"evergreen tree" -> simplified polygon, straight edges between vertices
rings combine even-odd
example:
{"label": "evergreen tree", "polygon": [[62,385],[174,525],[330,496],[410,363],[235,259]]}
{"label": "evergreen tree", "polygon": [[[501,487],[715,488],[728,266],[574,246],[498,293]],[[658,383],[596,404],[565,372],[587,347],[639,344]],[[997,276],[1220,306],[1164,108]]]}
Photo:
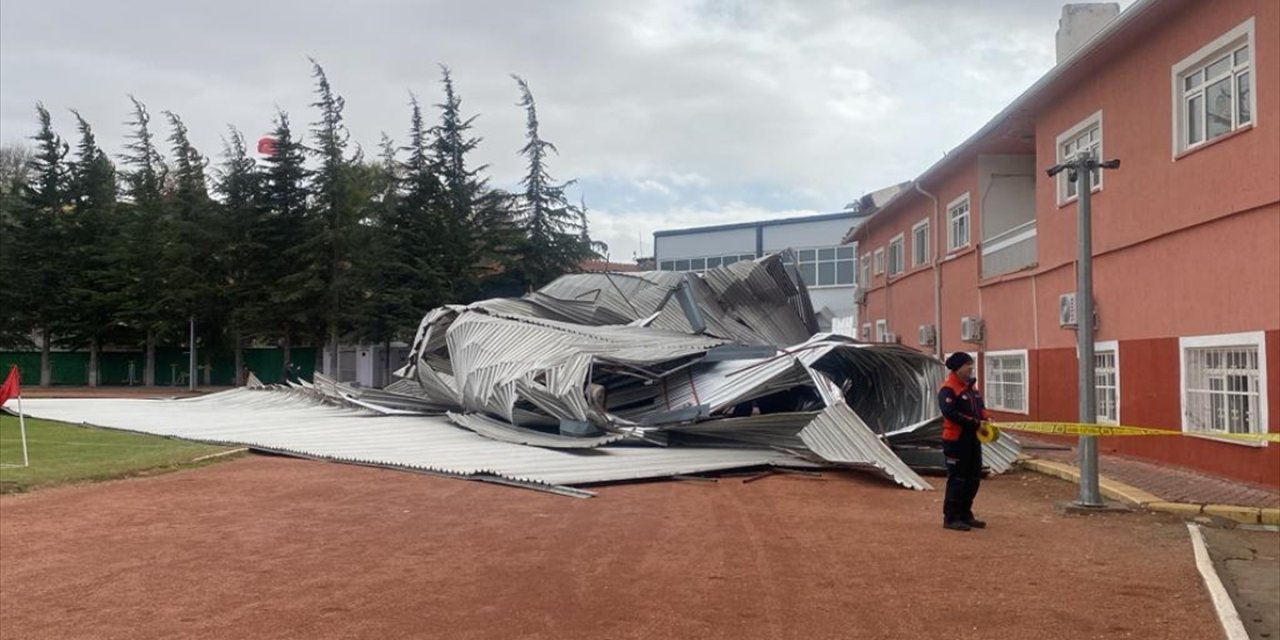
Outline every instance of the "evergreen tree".
{"label": "evergreen tree", "polygon": [[228,315],[227,319],[234,353],[235,384],[243,384],[245,342],[249,336],[269,328],[266,304],[268,291],[274,274],[258,266],[268,264],[272,258],[262,237],[266,224],[263,214],[262,195],[263,177],[253,158],[249,156],[243,134],[229,126],[230,139],[224,139],[223,163],[218,171],[216,189],[221,198],[221,224],[224,230],[224,265],[219,282],[221,289],[219,297],[227,301]]}
{"label": "evergreen tree", "polygon": [[67,258],[75,266],[66,276],[68,280],[67,295],[62,299],[64,323],[59,342],[76,349],[87,344],[89,348],[88,386],[98,386],[99,354],[103,343],[118,333],[117,313],[123,300],[114,285],[121,276],[116,272],[118,251],[115,245],[119,238],[119,222],[116,215],[117,190],[114,164],[98,145],[89,123],[73,109],[80,136],[75,160],[70,165],[69,195],[72,206],[66,221],[64,247]]}
{"label": "evergreen tree", "polygon": [[71,266],[63,249],[65,236],[65,215],[69,207],[69,168],[64,160],[70,148],[53,130],[51,116],[43,104],[36,104],[40,128],[35,137],[35,153],[29,164],[29,178],[10,223],[15,241],[11,249],[10,288],[16,326],[21,327],[14,333],[28,333],[34,329],[41,335],[41,361],[40,384],[45,387],[51,383],[51,347],[60,317],[61,306],[59,302],[66,295],[67,275]]}
{"label": "evergreen tree", "polygon": [[163,294],[166,307],[175,319],[195,321],[207,344],[211,344],[225,318],[225,305],[220,304],[220,276],[225,262],[223,248],[225,227],[216,220],[213,201],[209,196],[206,172],[207,160],[190,142],[187,128],[178,115],[166,110],[165,115],[171,127],[169,139],[173,160],[172,175],[165,193],[167,220],[163,257],[167,278],[167,287]]}
{"label": "evergreen tree", "polygon": [[22,229],[19,223],[24,194],[27,187],[30,173],[29,163],[34,157],[31,148],[22,144],[7,144],[0,147],[0,283],[7,283],[0,287],[0,349],[18,349],[29,348],[33,344],[30,339],[30,327],[26,322],[21,304],[22,294],[19,281],[22,266],[18,261],[18,248]]}
{"label": "evergreen tree", "polygon": [[124,192],[128,199],[128,207],[123,210],[126,219],[122,224],[121,256],[119,274],[124,302],[120,313],[127,323],[145,336],[144,386],[154,386],[156,379],[155,351],[159,338],[173,328],[175,318],[165,304],[166,278],[164,260],[163,243],[167,235],[164,211],[163,188],[168,174],[164,161],[157,148],[150,126],[151,119],[145,105],[130,95],[134,109],[132,119],[126,123],[131,128],[125,153],[122,157]]}
{"label": "evergreen tree", "polygon": [[352,185],[353,169],[359,160],[346,158],[349,135],[343,121],[344,99],[333,92],[323,68],[312,58],[313,77],[316,81],[316,101],[310,105],[319,110],[320,119],[313,124],[312,134],[316,146],[313,152],[319,157],[319,166],[313,175],[311,190],[315,207],[314,215],[321,231],[314,236],[314,242],[305,245],[309,255],[305,258],[316,264],[315,271],[324,287],[324,321],[332,366],[336,368],[339,342],[352,311],[346,307],[352,301],[355,282],[351,273],[351,242],[357,231],[359,200]]}
{"label": "evergreen tree", "polygon": [[479,176],[488,166],[482,165],[470,170],[467,165],[468,155],[480,144],[480,138],[472,137],[469,132],[476,117],[462,118],[461,101],[455,90],[450,70],[441,64],[441,81],[445,100],[435,106],[440,109],[440,123],[432,129],[433,139],[432,147],[437,165],[441,189],[440,206],[441,232],[446,240],[440,264],[446,275],[446,294],[451,300],[468,301],[477,291],[482,256],[492,239],[484,224],[486,217],[482,209],[490,204],[487,200],[487,181]]}
{"label": "evergreen tree", "polygon": [[318,318],[317,313],[324,301],[325,283],[314,267],[315,261],[308,250],[317,244],[315,239],[322,230],[314,224],[308,212],[306,184],[309,174],[305,166],[304,150],[300,140],[294,140],[287,114],[282,111],[277,114],[275,127],[271,134],[274,141],[272,153],[266,159],[265,183],[262,190],[264,210],[260,237],[266,246],[266,259],[256,266],[272,276],[263,315],[266,324],[281,332],[285,362],[291,362],[291,350],[295,337],[311,337]]}
{"label": "evergreen tree", "polygon": [[516,220],[523,233],[517,250],[520,260],[518,267],[522,283],[526,288],[533,289],[543,286],[562,274],[572,271],[584,260],[596,256],[588,240],[584,241],[586,234],[581,211],[566,200],[565,191],[573,182],[557,184],[550,175],[546,163],[548,153],[559,153],[554,145],[540,136],[535,101],[526,81],[518,76],[513,76],[522,94],[518,105],[525,108],[527,117],[526,145],[519,151],[528,161],[528,171],[521,183],[524,189],[517,203]]}

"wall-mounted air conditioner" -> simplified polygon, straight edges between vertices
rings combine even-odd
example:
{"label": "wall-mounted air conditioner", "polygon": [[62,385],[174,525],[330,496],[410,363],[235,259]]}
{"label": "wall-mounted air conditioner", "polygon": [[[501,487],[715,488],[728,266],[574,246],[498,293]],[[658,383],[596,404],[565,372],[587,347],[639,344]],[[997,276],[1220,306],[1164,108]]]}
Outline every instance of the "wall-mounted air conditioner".
{"label": "wall-mounted air conditioner", "polygon": [[[1059,321],[1060,327],[1072,329],[1077,328],[1079,324],[1079,314],[1077,296],[1076,292],[1061,294],[1059,300]],[[1093,312],[1093,325],[1095,329],[1099,326],[1096,301],[1095,302]]]}
{"label": "wall-mounted air conditioner", "polygon": [[853,290],[853,297],[855,304],[861,304],[865,303],[867,295],[866,294],[866,290],[861,284],[855,284]]}
{"label": "wall-mounted air conditioner", "polygon": [[919,325],[919,344],[922,346],[933,346],[936,342],[936,327],[932,324]]}
{"label": "wall-mounted air conditioner", "polygon": [[979,318],[966,316],[961,318],[960,329],[960,339],[965,342],[974,343],[980,343],[983,339],[983,321]]}

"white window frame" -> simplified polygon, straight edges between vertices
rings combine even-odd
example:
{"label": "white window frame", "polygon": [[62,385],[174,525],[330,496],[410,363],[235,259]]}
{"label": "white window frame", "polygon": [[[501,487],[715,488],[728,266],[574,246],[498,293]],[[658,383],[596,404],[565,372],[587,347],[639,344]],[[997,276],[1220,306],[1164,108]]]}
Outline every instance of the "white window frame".
{"label": "white window frame", "polygon": [[872,332],[872,326],[870,322],[862,324],[861,329],[860,340],[864,342],[871,342]]}
{"label": "white window frame", "polygon": [[864,287],[869,287],[872,275],[871,268],[871,253],[864,253],[859,256],[858,271],[858,282]]}
{"label": "white window frame", "polygon": [[873,269],[874,275],[883,275],[885,268],[885,251],[884,247],[881,247],[874,250]]}
{"label": "white window frame", "polygon": [[[1057,162],[1061,163],[1068,160],[1063,148],[1070,144],[1078,151],[1080,139],[1086,137],[1092,129],[1096,127],[1098,132],[1096,143],[1091,142],[1090,147],[1096,147],[1094,153],[1095,159],[1103,160],[1104,139],[1103,113],[1100,109],[1057,136],[1055,145]],[[1067,194],[1071,184],[1068,177],[1069,171],[1062,171],[1057,178],[1057,201],[1059,206],[1065,205],[1076,200],[1078,196],[1078,186],[1076,194]],[[1102,173],[1100,169],[1093,172],[1092,179],[1091,192],[1099,192],[1102,188]],[[1080,184],[1078,179],[1075,184]]]}
{"label": "white window frame", "polygon": [[[899,233],[890,240],[888,247],[888,252],[886,269],[889,277],[900,275],[905,270],[905,233]],[[895,269],[894,259],[895,255],[894,248],[896,244],[897,248],[896,255],[897,259],[896,270]]]}
{"label": "white window frame", "polygon": [[[948,253],[954,252],[970,245],[972,232],[972,219],[970,207],[970,194],[966,193],[947,204],[947,231]],[[956,221],[962,217],[964,221],[965,233],[962,242],[958,241],[955,232]],[[957,212],[963,204],[963,213]]]}
{"label": "white window frame", "polygon": [[[928,264],[930,257],[930,222],[928,217],[912,225],[912,266],[913,268]],[[921,250],[921,236],[920,232],[923,228],[923,253]]]}
{"label": "white window frame", "polygon": [[1103,415],[1099,406],[1094,406],[1098,423],[1118,425],[1120,421],[1121,384],[1120,375],[1120,353],[1118,341],[1103,341],[1095,343],[1095,405],[1101,405],[1103,387],[1098,386],[1096,361],[1099,354],[1108,353],[1112,354],[1114,362],[1114,390],[1115,396],[1114,401],[1115,417],[1108,417]]}
{"label": "white window frame", "polygon": [[[795,256],[795,265],[798,271],[802,265],[812,264],[814,273],[813,283],[805,279],[806,287],[813,289],[821,289],[841,287],[850,287],[858,284],[857,259],[857,247],[849,245],[818,246],[800,247],[791,249]],[[833,282],[826,284],[818,283],[821,264],[832,264]],[[844,283],[839,282],[840,262],[849,262],[852,270],[852,281]],[[804,259],[800,254],[805,251],[813,251],[813,259]],[[820,253],[826,250],[832,250],[832,258],[821,258]],[[853,253],[851,257],[841,259],[840,254],[843,249]]]}
{"label": "white window frame", "polygon": [[1180,385],[1181,407],[1181,427],[1183,432],[1189,435],[1246,446],[1259,447],[1266,447],[1269,443],[1264,440],[1255,441],[1218,437],[1211,431],[1193,428],[1189,421],[1188,374],[1188,350],[1193,349],[1242,347],[1255,347],[1258,351],[1258,409],[1257,420],[1251,426],[1250,433],[1266,433],[1269,427],[1268,388],[1265,331],[1186,337],[1179,338]]}
{"label": "white window frame", "polygon": [[[1254,18],[1251,17],[1171,67],[1172,133],[1172,154],[1175,160],[1181,154],[1209,144],[1220,137],[1245,128],[1256,126],[1258,118],[1257,99],[1257,70],[1254,62],[1257,58],[1254,30]],[[1203,91],[1210,83],[1204,82],[1192,91],[1185,90],[1184,79],[1209,65],[1229,53],[1233,55],[1240,47],[1248,47],[1249,61],[1238,66],[1233,58],[1228,74],[1232,79],[1233,98],[1231,130],[1212,138],[1208,137],[1207,125],[1201,132],[1203,139],[1195,143],[1189,143],[1189,133],[1187,129],[1187,102],[1197,94],[1203,96]],[[1238,74],[1249,73],[1249,99],[1250,121],[1246,123],[1239,122]]]}
{"label": "white window frame", "polygon": [[[992,351],[983,353],[982,371],[983,383],[982,391],[985,397],[992,401],[987,408],[1007,413],[1029,415],[1030,396],[1031,384],[1029,372],[1028,351],[1024,349],[1014,350]],[[1020,407],[1010,407],[995,403],[996,396],[993,392],[991,378],[991,358],[1002,358],[1016,356],[1021,358],[1022,365],[1021,369],[1023,391],[1022,395],[1024,406]],[[1000,397],[1002,402],[1004,385],[1009,384],[1002,381],[998,385],[1001,389]]]}
{"label": "white window frame", "polygon": [[875,342],[879,343],[886,342],[887,336],[888,335],[887,322],[885,319],[880,319],[875,321]]}

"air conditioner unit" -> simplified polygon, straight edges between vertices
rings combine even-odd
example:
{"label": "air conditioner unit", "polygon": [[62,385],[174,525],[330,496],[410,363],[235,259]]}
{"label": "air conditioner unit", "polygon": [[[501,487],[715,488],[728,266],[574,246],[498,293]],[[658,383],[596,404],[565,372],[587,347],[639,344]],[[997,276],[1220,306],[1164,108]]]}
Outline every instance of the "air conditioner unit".
{"label": "air conditioner unit", "polygon": [[919,325],[919,344],[922,346],[933,346],[936,342],[936,329],[935,325],[929,324]]}
{"label": "air conditioner unit", "polygon": [[853,293],[853,297],[855,304],[861,304],[865,303],[867,295],[866,290],[862,285],[854,285]]}
{"label": "air conditioner unit", "polygon": [[[1077,328],[1079,324],[1079,316],[1077,294],[1073,292],[1071,293],[1061,294],[1059,300],[1059,323],[1061,328]],[[1095,301],[1093,312],[1093,325],[1095,329],[1099,326],[1098,317],[1097,306]]]}
{"label": "air conditioner unit", "polygon": [[979,318],[966,316],[961,318],[960,335],[960,339],[965,342],[974,343],[980,343],[983,339],[983,321]]}
{"label": "air conditioner unit", "polygon": [[1077,295],[1073,292],[1060,295],[1059,300],[1059,322],[1061,328],[1078,327]]}

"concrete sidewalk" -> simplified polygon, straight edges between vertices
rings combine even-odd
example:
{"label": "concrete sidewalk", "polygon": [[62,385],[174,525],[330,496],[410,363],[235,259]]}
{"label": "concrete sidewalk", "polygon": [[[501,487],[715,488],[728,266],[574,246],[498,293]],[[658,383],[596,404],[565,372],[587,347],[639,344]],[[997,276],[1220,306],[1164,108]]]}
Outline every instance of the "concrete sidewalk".
{"label": "concrete sidewalk", "polygon": [[[1203,515],[1246,524],[1280,525],[1280,490],[1249,485],[1180,468],[1109,454],[1099,453],[1099,486],[1104,497],[1131,506],[1193,518]],[[1042,473],[1074,482],[1079,482],[1078,455],[1076,449],[1034,438],[1019,436],[1024,445],[1024,453],[1027,457],[1020,461],[1023,467]]]}

